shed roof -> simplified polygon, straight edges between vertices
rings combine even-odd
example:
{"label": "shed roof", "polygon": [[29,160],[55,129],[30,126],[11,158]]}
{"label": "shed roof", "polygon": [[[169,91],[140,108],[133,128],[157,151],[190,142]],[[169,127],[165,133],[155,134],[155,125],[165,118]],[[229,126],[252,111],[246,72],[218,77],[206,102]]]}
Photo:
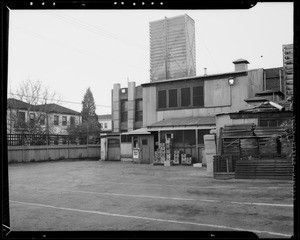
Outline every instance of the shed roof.
{"label": "shed roof", "polygon": [[129,132],[122,133],[121,135],[148,135],[152,133],[148,132],[147,128],[139,128],[141,129],[137,129]]}
{"label": "shed roof", "polygon": [[211,125],[215,125],[216,121],[215,122],[215,117],[186,117],[184,118],[177,118],[167,119],[160,121],[148,126],[148,128],[157,127],[171,127],[188,126],[192,126]]}
{"label": "shed roof", "polygon": [[110,114],[107,114],[103,115],[98,115],[98,119],[100,120],[105,119],[112,119],[112,115]]}
{"label": "shed roof", "polygon": [[249,64],[249,62],[245,59],[239,58],[241,59],[238,59],[232,62],[232,63],[236,63],[234,64],[239,63],[245,63]]}
{"label": "shed roof", "polygon": [[267,98],[261,97],[255,96],[257,97],[247,98],[249,99],[244,99],[245,102],[265,102],[269,100],[265,99]]}

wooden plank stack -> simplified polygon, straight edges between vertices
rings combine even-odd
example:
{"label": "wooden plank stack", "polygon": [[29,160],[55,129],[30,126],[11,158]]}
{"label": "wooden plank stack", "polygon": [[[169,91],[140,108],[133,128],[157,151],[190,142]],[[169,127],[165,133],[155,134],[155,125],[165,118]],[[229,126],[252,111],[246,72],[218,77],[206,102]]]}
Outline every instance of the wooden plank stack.
{"label": "wooden plank stack", "polygon": [[249,138],[247,139],[240,139],[241,156],[251,156],[258,155],[258,142],[256,138]]}
{"label": "wooden plank stack", "polygon": [[236,124],[232,125],[225,125],[223,130],[222,133],[222,137],[225,138],[241,138],[246,137],[253,136],[254,124]]}
{"label": "wooden plank stack", "polygon": [[267,138],[260,138],[258,139],[259,145],[259,154],[262,155],[272,155],[277,153],[277,143],[275,138],[265,137]]}
{"label": "wooden plank stack", "polygon": [[293,165],[291,159],[258,159],[256,160],[237,160],[236,165],[235,178],[240,179],[267,179],[288,180],[292,180],[293,172]]}
{"label": "wooden plank stack", "polygon": [[259,126],[255,127],[254,132],[255,136],[264,137],[274,137],[283,135],[287,134],[287,133],[284,127],[257,127]]}

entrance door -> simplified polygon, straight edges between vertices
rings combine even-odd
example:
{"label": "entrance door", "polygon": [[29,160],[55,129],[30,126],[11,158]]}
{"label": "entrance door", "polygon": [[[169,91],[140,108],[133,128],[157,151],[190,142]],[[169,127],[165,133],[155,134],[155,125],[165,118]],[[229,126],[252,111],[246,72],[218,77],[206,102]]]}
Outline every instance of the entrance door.
{"label": "entrance door", "polygon": [[118,138],[109,138],[108,141],[108,149],[107,147],[108,151],[107,158],[109,160],[120,160],[120,139]]}
{"label": "entrance door", "polygon": [[150,152],[149,141],[149,137],[147,136],[141,136],[141,156],[140,161],[141,163],[145,163],[149,164],[150,162]]}

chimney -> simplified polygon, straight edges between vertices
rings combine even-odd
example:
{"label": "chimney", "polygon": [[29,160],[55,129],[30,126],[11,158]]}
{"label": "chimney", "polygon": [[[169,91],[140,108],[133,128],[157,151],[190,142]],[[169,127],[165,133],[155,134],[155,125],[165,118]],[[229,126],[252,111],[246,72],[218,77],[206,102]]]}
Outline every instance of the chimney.
{"label": "chimney", "polygon": [[239,59],[234,61],[233,60],[234,66],[234,70],[237,71],[244,71],[248,70],[248,66],[249,62],[247,60],[243,59]]}
{"label": "chimney", "polygon": [[207,74],[207,68],[204,68],[204,76],[208,75]]}

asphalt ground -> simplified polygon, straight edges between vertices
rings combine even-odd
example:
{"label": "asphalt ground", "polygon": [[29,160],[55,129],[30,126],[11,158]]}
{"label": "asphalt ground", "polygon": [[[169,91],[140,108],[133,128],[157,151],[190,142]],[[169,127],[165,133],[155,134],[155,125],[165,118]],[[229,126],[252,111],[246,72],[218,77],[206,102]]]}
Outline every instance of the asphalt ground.
{"label": "asphalt ground", "polygon": [[9,164],[9,173],[10,224],[13,231],[149,231],[251,231],[264,238],[287,238],[293,235],[293,186],[291,181],[267,180],[246,180],[241,179],[219,180],[214,179],[206,174],[206,168],[197,168],[189,166],[174,166],[168,167],[143,164],[135,164],[128,162],[110,162],[82,160],[66,160],[62,161]]}

